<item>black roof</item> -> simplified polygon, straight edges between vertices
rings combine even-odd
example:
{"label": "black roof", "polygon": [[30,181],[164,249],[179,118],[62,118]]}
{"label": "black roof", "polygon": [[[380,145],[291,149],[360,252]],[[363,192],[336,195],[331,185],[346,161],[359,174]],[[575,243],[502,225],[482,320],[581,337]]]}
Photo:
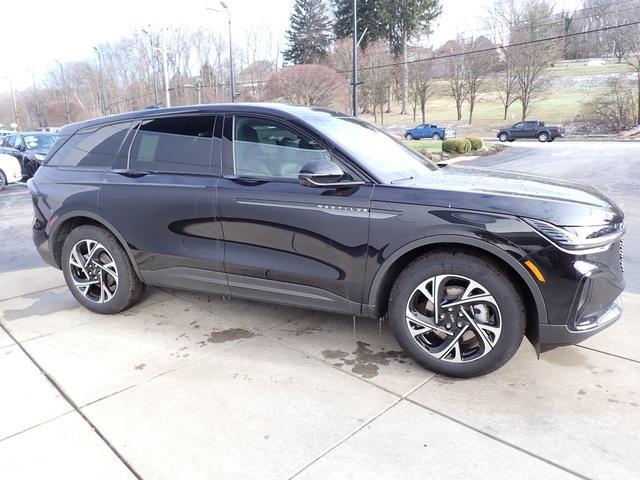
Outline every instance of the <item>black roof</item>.
{"label": "black roof", "polygon": [[163,108],[153,108],[96,118],[66,125],[58,133],[65,134],[71,134],[83,128],[123,121],[157,117],[168,115],[196,113],[256,113],[275,114],[282,118],[305,118],[324,113],[336,114],[336,112],[323,108],[274,103],[223,103],[219,104],[203,104]]}

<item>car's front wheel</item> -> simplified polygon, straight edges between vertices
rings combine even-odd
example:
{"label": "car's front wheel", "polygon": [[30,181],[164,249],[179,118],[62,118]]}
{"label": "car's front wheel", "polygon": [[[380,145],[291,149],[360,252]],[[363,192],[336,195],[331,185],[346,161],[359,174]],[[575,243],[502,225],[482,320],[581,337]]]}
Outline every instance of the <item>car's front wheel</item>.
{"label": "car's front wheel", "polygon": [[500,133],[499,137],[498,137],[501,142],[505,142],[509,140],[507,133],[503,132],[504,133]]}
{"label": "car's front wheel", "polygon": [[413,140],[414,138],[412,134],[408,133],[405,135],[405,139],[408,140]]}
{"label": "car's front wheel", "polygon": [[401,347],[417,362],[429,370],[455,377],[472,377],[488,373],[502,366],[515,354],[524,336],[525,324],[525,314],[523,302],[507,271],[498,264],[487,258],[466,253],[442,251],[420,257],[403,270],[396,281],[389,298],[389,316],[393,332]]}
{"label": "car's front wheel", "polygon": [[114,314],[126,309],[138,301],[144,289],[144,285],[137,276],[126,253],[116,238],[108,231],[100,227],[89,225],[85,225],[72,230],[65,240],[62,252],[62,268],[67,285],[78,302],[90,310],[104,314]]}

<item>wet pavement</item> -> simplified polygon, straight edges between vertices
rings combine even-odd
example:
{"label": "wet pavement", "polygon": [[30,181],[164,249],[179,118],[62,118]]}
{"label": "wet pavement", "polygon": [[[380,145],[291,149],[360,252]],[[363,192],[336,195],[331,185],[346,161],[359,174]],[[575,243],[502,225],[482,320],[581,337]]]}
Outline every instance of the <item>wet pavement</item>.
{"label": "wet pavement", "polygon": [[580,346],[557,349],[538,358],[526,341],[508,365],[485,377],[461,381],[436,375],[414,364],[398,347],[387,323],[338,315],[179,291],[149,288],[139,304],[119,315],[101,316],[81,308],[65,287],[61,273],[43,264],[30,240],[31,204],[24,187],[13,186],[0,194],[0,414],[0,477],[13,479],[50,478],[80,479],[345,478],[604,478],[633,478],[640,467],[636,445],[640,444],[640,356],[633,340],[640,331],[640,296],[627,293],[625,316],[614,326]]}

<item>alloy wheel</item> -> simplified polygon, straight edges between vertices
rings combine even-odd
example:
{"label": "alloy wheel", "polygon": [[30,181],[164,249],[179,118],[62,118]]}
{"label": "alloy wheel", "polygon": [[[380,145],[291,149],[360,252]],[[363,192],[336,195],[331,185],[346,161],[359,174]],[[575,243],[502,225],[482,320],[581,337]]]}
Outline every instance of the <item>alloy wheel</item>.
{"label": "alloy wheel", "polygon": [[116,293],[118,286],[118,271],[112,255],[101,243],[90,239],[83,239],[76,243],[69,254],[69,267],[73,284],[82,295],[91,301],[97,303],[108,303]]}
{"label": "alloy wheel", "polygon": [[467,277],[456,275],[437,275],[426,280],[415,288],[408,300],[405,314],[407,327],[413,339],[422,350],[439,360],[455,363],[461,363],[474,361],[488,354],[495,346],[499,340],[502,329],[502,320],[499,307],[490,292],[479,283]]}

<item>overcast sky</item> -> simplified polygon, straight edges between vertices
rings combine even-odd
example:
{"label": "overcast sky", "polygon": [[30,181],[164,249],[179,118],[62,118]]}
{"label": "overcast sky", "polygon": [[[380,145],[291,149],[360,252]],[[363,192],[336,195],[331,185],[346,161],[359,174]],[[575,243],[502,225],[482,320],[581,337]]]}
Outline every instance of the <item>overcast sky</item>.
{"label": "overcast sky", "polygon": [[[197,26],[209,26],[226,34],[226,17],[222,12],[217,13],[206,10],[206,6],[219,7],[218,0],[181,0],[177,1],[157,0],[109,0],[105,2],[70,0],[19,0],[11,3],[11,9],[5,8],[0,29],[0,43],[4,48],[5,55],[0,63],[0,91],[9,90],[6,76],[11,75],[17,88],[23,88],[31,83],[30,68],[38,76],[55,66],[52,60],[69,61],[94,58],[92,47],[98,44],[114,41],[150,24],[155,28],[178,24]],[[287,28],[293,0],[226,0],[232,15],[234,41],[240,47],[244,38],[244,32],[253,28],[270,28],[275,38],[283,37]],[[495,0],[443,0],[443,14],[436,25],[432,43],[439,44],[461,33],[484,28],[481,18]],[[579,0],[556,0],[556,5],[574,7],[579,4]]]}

